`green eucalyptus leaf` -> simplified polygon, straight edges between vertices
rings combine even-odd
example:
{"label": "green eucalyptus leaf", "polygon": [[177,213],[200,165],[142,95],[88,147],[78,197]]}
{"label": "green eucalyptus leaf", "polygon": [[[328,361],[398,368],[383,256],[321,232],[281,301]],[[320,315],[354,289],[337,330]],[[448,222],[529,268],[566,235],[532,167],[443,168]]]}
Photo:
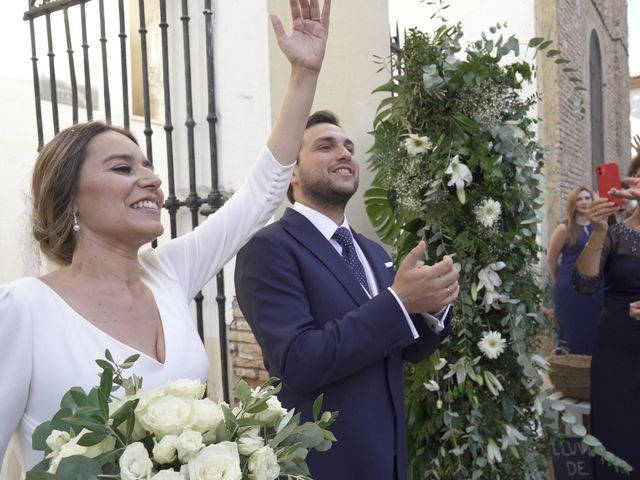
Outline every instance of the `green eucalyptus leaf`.
{"label": "green eucalyptus leaf", "polygon": [[313,404],[312,411],[312,413],[314,421],[317,421],[322,407],[323,400],[323,396],[321,393],[316,399]]}
{"label": "green eucalyptus leaf", "polygon": [[106,438],[106,437],[110,435],[109,433],[105,433],[103,432],[99,433],[93,432],[88,433],[84,433],[78,441],[78,445],[89,447],[90,446],[96,445]]}
{"label": "green eucalyptus leaf", "polygon": [[236,388],[236,395],[238,399],[242,402],[247,402],[251,397],[251,390],[248,384],[243,380],[241,380],[238,384]]}
{"label": "green eucalyptus leaf", "polygon": [[57,478],[59,478],[54,475],[46,472],[47,471],[42,471],[30,470],[26,475],[26,480],[53,480]]}
{"label": "green eucalyptus leaf", "polygon": [[104,354],[106,359],[113,364],[115,364],[115,362],[110,351],[107,349],[106,349]]}
{"label": "green eucalyptus leaf", "polygon": [[124,363],[129,364],[133,364],[140,358],[140,354],[134,354],[126,358]]}
{"label": "green eucalyptus leaf", "polygon": [[50,450],[47,444],[46,445],[46,440],[53,430],[53,428],[50,421],[46,421],[36,427],[32,435],[32,449],[40,451],[48,451]]}
{"label": "green eucalyptus leaf", "polygon": [[575,435],[579,437],[584,437],[587,433],[587,431],[583,424],[576,424],[571,427],[571,432]]}
{"label": "green eucalyptus leaf", "polygon": [[55,477],[56,479],[73,480],[98,480],[98,475],[102,473],[102,470],[96,461],[87,457],[81,456],[72,456],[61,459]]}
{"label": "green eucalyptus leaf", "polygon": [[584,443],[590,447],[597,447],[603,444],[597,438],[593,436],[588,434],[587,436],[586,434],[582,440],[583,442]]}

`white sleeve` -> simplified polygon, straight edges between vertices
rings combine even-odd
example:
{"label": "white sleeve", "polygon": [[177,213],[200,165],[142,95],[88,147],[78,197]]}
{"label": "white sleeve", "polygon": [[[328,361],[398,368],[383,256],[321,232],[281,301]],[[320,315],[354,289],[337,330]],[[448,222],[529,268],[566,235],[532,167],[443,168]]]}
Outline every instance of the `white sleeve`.
{"label": "white sleeve", "polygon": [[170,266],[184,289],[186,298],[191,300],[204,285],[219,272],[222,268],[252,236],[256,232],[267,223],[283,200],[289,184],[294,165],[282,166],[265,145],[244,183],[224,205],[193,231],[160,246],[154,251],[154,255],[162,264]]}
{"label": "white sleeve", "polygon": [[33,322],[31,311],[26,300],[20,296],[13,285],[0,286],[0,420],[0,466],[9,442],[23,416],[28,398],[32,366]]}

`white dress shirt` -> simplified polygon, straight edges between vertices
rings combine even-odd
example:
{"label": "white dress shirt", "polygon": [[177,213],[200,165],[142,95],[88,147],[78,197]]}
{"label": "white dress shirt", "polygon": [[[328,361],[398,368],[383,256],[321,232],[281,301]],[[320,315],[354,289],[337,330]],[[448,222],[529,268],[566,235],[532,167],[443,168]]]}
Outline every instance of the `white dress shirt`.
{"label": "white dress shirt", "polygon": [[[307,218],[332,245],[341,256],[342,254],[342,246],[332,237],[338,227],[344,227],[351,231],[345,215],[342,225],[336,226],[335,222],[325,215],[303,204],[296,202],[292,208]],[[371,267],[367,259],[355,238],[352,237],[357,255],[364,269],[368,284],[371,290],[371,294],[363,287],[363,291],[371,298],[379,293],[379,288]],[[442,311],[435,315],[424,313],[422,315],[430,328],[436,333],[440,333],[444,328],[444,323],[441,318],[445,318],[450,306],[446,306]],[[415,340],[420,337],[403,303],[391,287],[387,287],[397,301],[403,312]]]}

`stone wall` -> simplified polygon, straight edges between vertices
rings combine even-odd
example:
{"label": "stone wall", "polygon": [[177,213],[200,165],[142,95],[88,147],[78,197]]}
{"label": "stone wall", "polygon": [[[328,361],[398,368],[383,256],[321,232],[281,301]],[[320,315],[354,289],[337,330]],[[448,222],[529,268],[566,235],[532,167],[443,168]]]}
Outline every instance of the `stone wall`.
{"label": "stone wall", "polygon": [[252,386],[257,386],[263,383],[269,376],[264,366],[261,349],[257,343],[249,325],[244,318],[239,308],[236,300],[234,298],[233,305],[233,318],[229,328],[228,342],[230,355],[232,360],[232,365],[234,381],[243,379]]}
{"label": "stone wall", "polygon": [[[599,41],[602,59],[604,156],[606,162],[618,162],[624,172],[630,160],[629,93],[627,12],[627,0],[538,0],[536,8],[538,35],[553,40],[564,57],[571,61],[571,66],[578,71],[571,74],[581,79],[583,86],[588,89],[590,81],[589,68],[589,44],[592,31],[596,32]],[[542,97],[540,139],[548,150],[545,163],[548,191],[546,209],[547,219],[544,239],[548,238],[556,224],[565,217],[565,204],[567,195],[572,188],[578,185],[592,186],[594,182],[591,154],[591,136],[589,91],[584,91],[586,114],[583,119],[578,118],[575,112],[573,84],[569,80],[569,75],[563,72],[554,62],[540,54],[538,59],[539,91]]]}

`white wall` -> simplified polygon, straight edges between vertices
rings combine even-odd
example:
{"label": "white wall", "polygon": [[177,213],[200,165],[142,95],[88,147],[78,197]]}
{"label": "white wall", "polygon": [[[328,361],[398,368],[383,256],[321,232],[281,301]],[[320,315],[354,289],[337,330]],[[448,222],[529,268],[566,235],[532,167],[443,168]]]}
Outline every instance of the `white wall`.
{"label": "white wall", "polygon": [[4,46],[0,71],[0,141],[2,168],[0,176],[0,203],[3,207],[0,211],[0,249],[3,259],[0,263],[0,284],[23,275],[23,263],[21,259],[21,238],[29,231],[25,216],[25,195],[28,189],[28,180],[37,145],[37,141],[30,59],[30,45],[28,24],[21,19],[26,2],[7,2],[3,7],[3,14],[0,18],[0,44]]}

